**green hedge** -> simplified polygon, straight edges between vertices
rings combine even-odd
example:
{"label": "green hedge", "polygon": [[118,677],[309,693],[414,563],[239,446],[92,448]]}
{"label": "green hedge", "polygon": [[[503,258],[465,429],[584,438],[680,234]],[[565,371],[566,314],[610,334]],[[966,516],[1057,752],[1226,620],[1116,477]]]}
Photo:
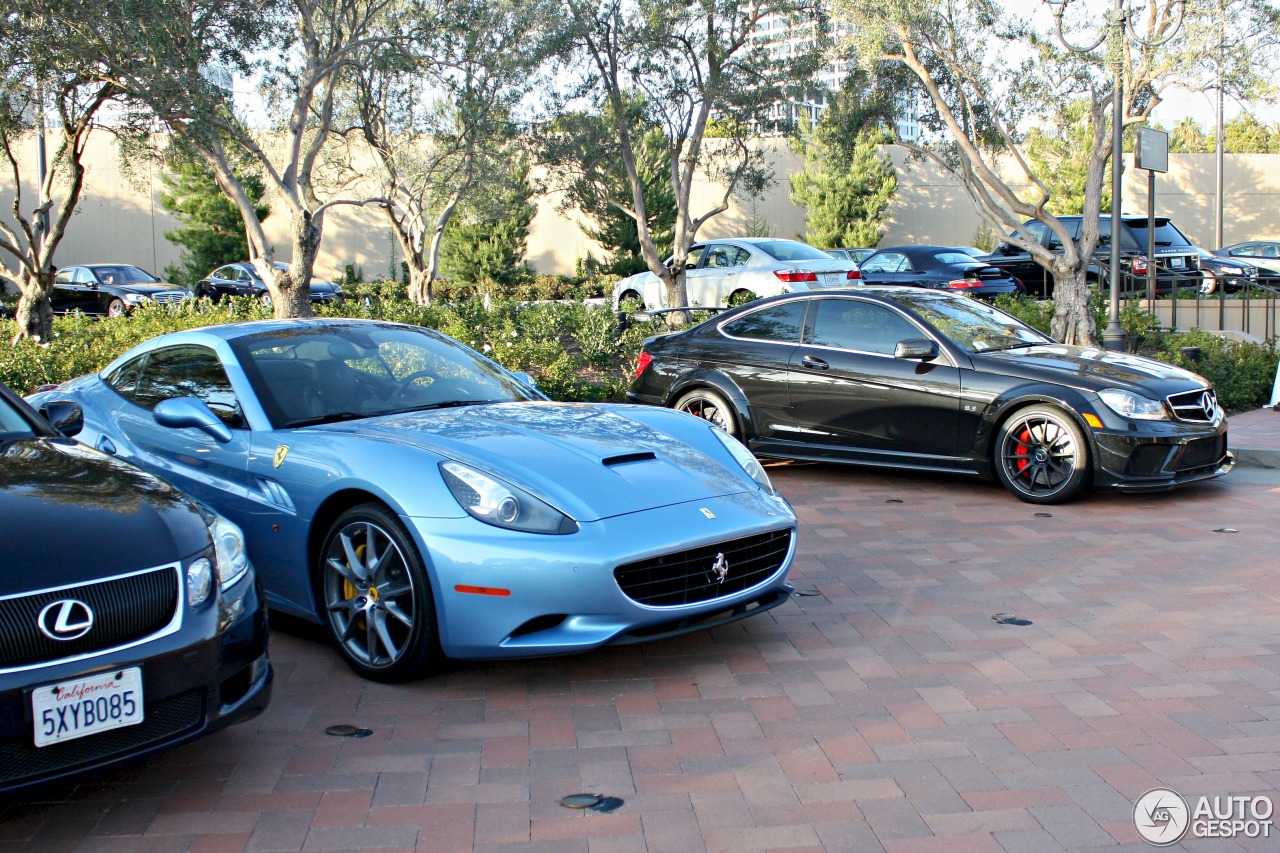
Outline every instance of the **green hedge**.
{"label": "green hedge", "polygon": [[[342,305],[318,307],[317,316],[350,316],[401,322],[434,328],[482,351],[506,367],[531,373],[546,394],[560,400],[622,400],[641,340],[653,330],[643,327],[621,331],[613,312],[576,303],[523,303],[512,300],[484,300],[476,298],[418,306],[402,298],[388,297],[391,288],[382,289],[383,298],[374,298],[378,285],[362,285],[345,288],[350,296]],[[232,299],[216,306],[203,299],[176,310],[157,305],[142,305],[128,317],[96,319],[78,315],[55,318],[53,339],[47,342],[21,341],[11,347],[0,346],[0,381],[21,393],[99,370],[130,347],[163,333],[237,321],[270,318],[270,310],[253,299]],[[0,335],[10,341],[17,330],[14,321],[0,321]]]}

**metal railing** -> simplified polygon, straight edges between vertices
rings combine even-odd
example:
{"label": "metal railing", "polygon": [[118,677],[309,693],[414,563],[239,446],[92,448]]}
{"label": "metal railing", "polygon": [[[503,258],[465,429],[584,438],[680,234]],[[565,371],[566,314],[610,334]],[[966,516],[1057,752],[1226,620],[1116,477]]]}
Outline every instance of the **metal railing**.
{"label": "metal railing", "polygon": [[1144,290],[1143,279],[1136,280],[1137,288],[1121,296],[1128,303],[1138,303],[1146,310],[1155,315],[1163,328],[1173,330],[1201,329],[1207,331],[1237,331],[1268,341],[1280,336],[1280,274],[1264,274],[1248,277],[1211,273],[1205,269],[1199,289],[1185,288],[1174,293],[1153,294]]}

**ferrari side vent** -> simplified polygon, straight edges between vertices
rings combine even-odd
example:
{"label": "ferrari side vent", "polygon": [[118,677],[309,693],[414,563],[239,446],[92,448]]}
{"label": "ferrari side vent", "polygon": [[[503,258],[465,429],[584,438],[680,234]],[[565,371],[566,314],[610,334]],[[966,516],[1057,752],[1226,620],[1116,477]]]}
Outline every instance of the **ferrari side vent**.
{"label": "ferrari side vent", "polygon": [[603,458],[602,464],[607,467],[638,462],[651,461],[656,460],[656,455],[651,451],[642,451]]}

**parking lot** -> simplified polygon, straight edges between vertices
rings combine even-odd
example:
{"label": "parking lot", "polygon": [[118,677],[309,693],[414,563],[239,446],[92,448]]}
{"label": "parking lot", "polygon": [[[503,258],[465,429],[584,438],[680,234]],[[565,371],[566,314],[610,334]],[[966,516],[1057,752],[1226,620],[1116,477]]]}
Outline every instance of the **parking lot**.
{"label": "parking lot", "polygon": [[[272,708],[259,719],[127,769],[27,795],[0,807],[0,850],[79,851],[478,850],[971,850],[1146,849],[1132,823],[1134,798],[1159,785],[1190,796],[1270,793],[1280,782],[1280,474],[1242,469],[1222,480],[1158,496],[1092,495],[1068,507],[1034,508],[988,483],[816,465],[777,464],[769,472],[797,509],[802,522],[793,601],[757,618],[683,638],[554,660],[458,666],[444,677],[396,687],[361,681],[306,625],[277,619],[271,650],[277,674]],[[560,798],[580,791],[620,798],[613,812],[562,808]],[[1277,849],[1273,839],[1184,841],[1188,849]],[[363,739],[325,734],[338,723],[372,730]]]}

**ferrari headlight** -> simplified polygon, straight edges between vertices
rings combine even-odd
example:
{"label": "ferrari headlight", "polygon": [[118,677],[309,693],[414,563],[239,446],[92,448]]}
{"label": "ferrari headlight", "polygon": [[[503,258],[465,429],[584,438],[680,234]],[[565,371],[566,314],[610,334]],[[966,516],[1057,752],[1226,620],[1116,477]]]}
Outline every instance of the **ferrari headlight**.
{"label": "ferrari headlight", "polygon": [[744,445],[717,426],[711,426],[711,431],[715,436],[730,453],[749,477],[753,480],[768,494],[773,495],[775,491],[770,479],[760,463]]}
{"label": "ferrari headlight", "polygon": [[551,534],[568,534],[578,531],[577,523],[545,502],[512,485],[457,462],[443,462],[440,467],[444,481],[459,504],[474,518],[497,527],[534,533]]}
{"label": "ferrari headlight", "polygon": [[1166,408],[1162,402],[1154,400],[1126,391],[1115,389],[1108,389],[1099,392],[1099,396],[1108,407],[1121,416],[1134,419],[1149,420],[1167,420],[1168,416]]}
{"label": "ferrari headlight", "polygon": [[243,533],[237,525],[222,516],[214,514],[208,525],[215,547],[219,585],[220,590],[227,590],[245,576],[249,569],[249,562]]}

